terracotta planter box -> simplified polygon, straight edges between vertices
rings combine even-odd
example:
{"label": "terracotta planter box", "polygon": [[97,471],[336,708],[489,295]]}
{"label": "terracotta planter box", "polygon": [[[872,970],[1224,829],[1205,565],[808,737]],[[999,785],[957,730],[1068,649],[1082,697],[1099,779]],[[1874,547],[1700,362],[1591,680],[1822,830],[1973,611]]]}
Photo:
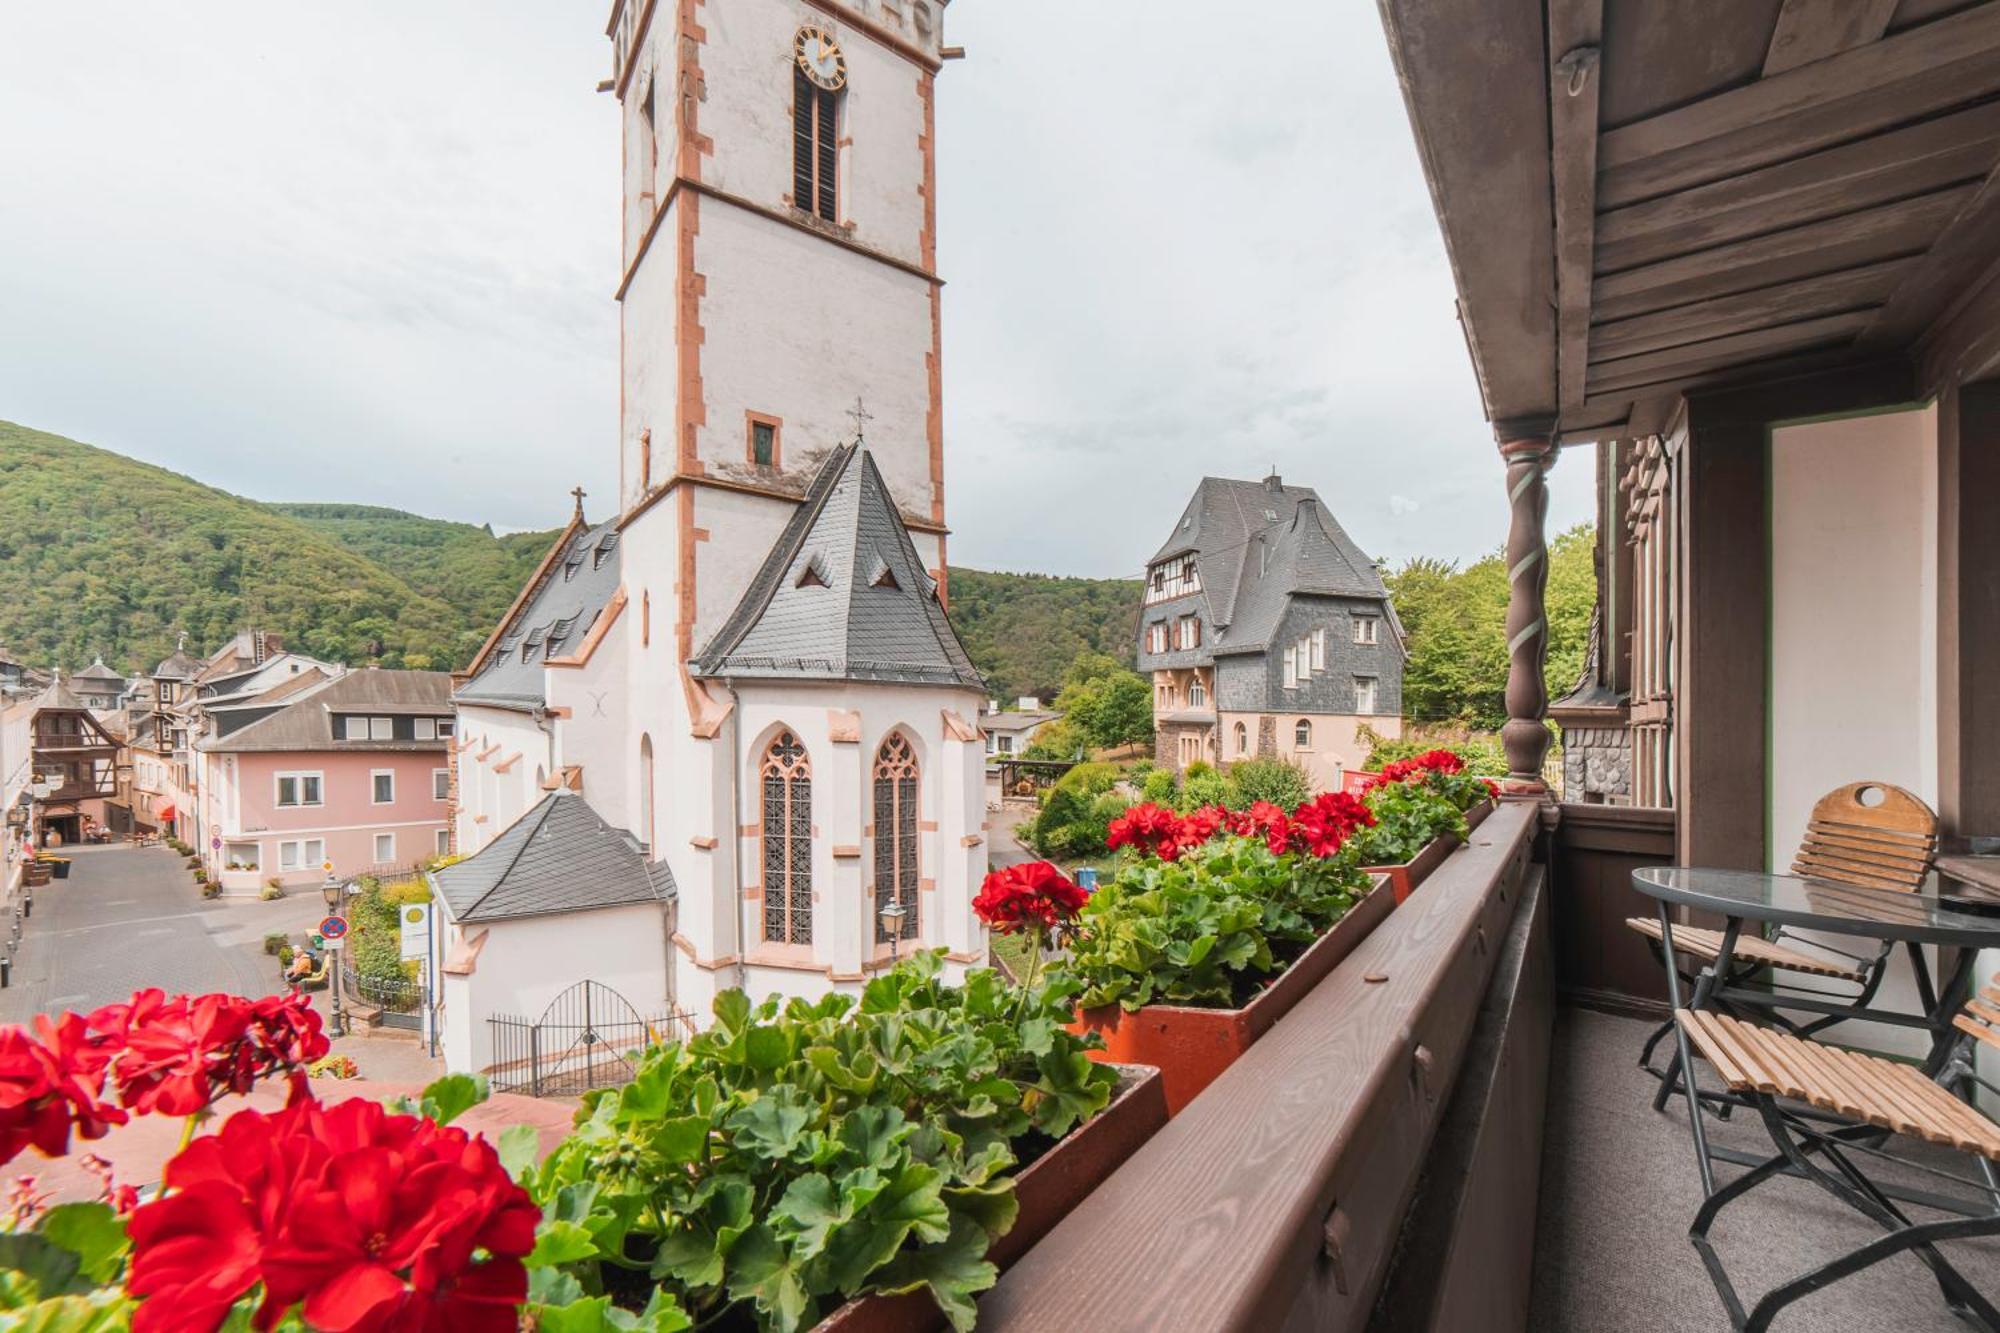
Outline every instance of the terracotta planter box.
{"label": "terracotta planter box", "polygon": [[[1452,851],[1461,844],[1456,836],[1446,835],[1433,840],[1408,862],[1397,865],[1369,867],[1368,873],[1387,876],[1394,892],[1395,902],[1399,905],[1407,900],[1413,891],[1429,877]],[[1468,831],[1478,826],[1494,808],[1490,800],[1466,810]]]}
{"label": "terracotta planter box", "polygon": [[1095,1030],[1103,1036],[1106,1049],[1091,1053],[1093,1059],[1114,1063],[1148,1064],[1160,1068],[1169,1116],[1177,1114],[1339,964],[1392,910],[1397,899],[1386,877],[1377,875],[1377,884],[1353,909],[1242,1009],[1226,1009],[1154,1004],[1129,1013],[1116,1004],[1080,1010],[1072,1031]]}
{"label": "terracotta planter box", "polygon": [[[1119,1088],[1105,1110],[1065,1138],[1016,1177],[1017,1219],[1012,1229],[993,1243],[987,1257],[1003,1272],[1044,1237],[1166,1122],[1168,1115],[1161,1074],[1151,1067],[1123,1066]],[[921,1290],[897,1295],[871,1295],[847,1302],[815,1326],[818,1333],[930,1333],[945,1326],[943,1315],[927,1292]]]}

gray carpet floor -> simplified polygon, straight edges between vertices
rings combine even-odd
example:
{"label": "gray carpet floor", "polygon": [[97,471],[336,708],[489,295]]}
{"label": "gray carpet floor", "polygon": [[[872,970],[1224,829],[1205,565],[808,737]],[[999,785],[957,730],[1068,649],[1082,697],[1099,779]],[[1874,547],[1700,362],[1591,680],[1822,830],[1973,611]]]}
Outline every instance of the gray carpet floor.
{"label": "gray carpet floor", "polygon": [[[1651,1109],[1657,1083],[1635,1065],[1649,1024],[1567,1008],[1558,1017],[1545,1132],[1531,1326],[1535,1333],[1687,1333],[1730,1328],[1723,1306],[1686,1234],[1702,1198],[1684,1101],[1676,1098],[1663,1113]],[[1766,1290],[1882,1234],[1877,1227],[1808,1181],[1772,1180],[1723,1211],[1711,1235],[1746,1307]],[[1928,1267],[1907,1252],[1826,1288],[1789,1307],[1772,1326],[1787,1333],[1910,1333],[1968,1328],[1946,1306]],[[1939,1247],[1990,1300],[2000,1301],[2000,1239],[1948,1243]],[[1760,1119],[1740,1111],[1727,1125],[1708,1118],[1712,1142],[1765,1155],[1773,1150]],[[1888,1146],[1964,1176],[1973,1172],[1968,1159],[1897,1139]],[[1718,1165],[1718,1181],[1732,1179],[1742,1168]],[[1939,1216],[1917,1209],[1920,1221]]]}

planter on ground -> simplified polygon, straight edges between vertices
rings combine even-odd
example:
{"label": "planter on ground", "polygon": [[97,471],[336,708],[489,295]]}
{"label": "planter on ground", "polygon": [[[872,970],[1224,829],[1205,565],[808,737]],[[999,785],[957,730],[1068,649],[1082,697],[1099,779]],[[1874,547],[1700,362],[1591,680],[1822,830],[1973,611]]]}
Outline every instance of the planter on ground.
{"label": "planter on ground", "polygon": [[[1431,841],[1414,857],[1402,864],[1368,867],[1368,873],[1386,876],[1392,886],[1396,903],[1400,904],[1440,866],[1448,855],[1461,844],[1456,835],[1446,834]],[[1468,830],[1477,827],[1494,808],[1490,801],[1472,807],[1465,812]]]}
{"label": "planter on ground", "polygon": [[[1094,1118],[1070,1133],[1014,1178],[1019,1211],[1013,1228],[992,1243],[986,1258],[1004,1273],[1022,1255],[1040,1241],[1169,1119],[1162,1074],[1156,1069],[1133,1065],[1120,1067],[1120,1086],[1112,1101]],[[871,1295],[847,1302],[816,1326],[819,1333],[930,1333],[945,1326],[943,1314],[927,1292],[921,1290],[897,1295]]]}
{"label": "planter on ground", "polygon": [[1116,1004],[1080,1010],[1071,1031],[1097,1031],[1105,1041],[1104,1050],[1091,1052],[1091,1058],[1106,1063],[1151,1065],[1159,1068],[1169,1116],[1177,1114],[1334,969],[1389,914],[1397,900],[1387,878],[1377,874],[1375,886],[1334,925],[1244,1007],[1229,1009],[1151,1004],[1131,1012]]}

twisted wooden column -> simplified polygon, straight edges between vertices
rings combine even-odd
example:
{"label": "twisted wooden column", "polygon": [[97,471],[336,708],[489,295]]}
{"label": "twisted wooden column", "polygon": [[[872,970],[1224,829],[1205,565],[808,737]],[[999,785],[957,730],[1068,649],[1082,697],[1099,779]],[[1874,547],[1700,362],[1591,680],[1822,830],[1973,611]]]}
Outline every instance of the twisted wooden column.
{"label": "twisted wooden column", "polygon": [[1501,731],[1510,772],[1504,790],[1513,795],[1538,796],[1546,791],[1541,770],[1551,741],[1545,721],[1548,701],[1544,673],[1548,639],[1545,597],[1548,570],[1545,524],[1548,496],[1545,473],[1555,460],[1555,447],[1545,435],[1502,442],[1511,512],[1506,554],[1510,590],[1505,624],[1508,641],[1509,667],[1505,696],[1508,718]]}

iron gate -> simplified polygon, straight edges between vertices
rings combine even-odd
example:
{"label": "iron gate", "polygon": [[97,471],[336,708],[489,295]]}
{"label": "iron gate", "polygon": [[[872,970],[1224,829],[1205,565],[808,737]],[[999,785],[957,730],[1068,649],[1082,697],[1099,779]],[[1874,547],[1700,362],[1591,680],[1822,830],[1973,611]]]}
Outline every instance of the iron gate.
{"label": "iron gate", "polygon": [[406,977],[388,978],[365,976],[358,972],[352,962],[353,949],[342,949],[336,956],[341,959],[343,988],[348,1004],[377,1009],[382,1026],[418,1030],[423,1030],[423,1013],[429,998],[423,981]]}
{"label": "iron gate", "polygon": [[615,990],[592,980],[575,984],[554,999],[536,1022],[498,1015],[488,1020],[493,1043],[493,1061],[487,1071],[493,1091],[524,1092],[534,1096],[575,1096],[591,1089],[621,1085],[633,1076],[633,1054],[645,1047],[683,1037],[693,1029],[688,1015],[679,1011],[647,1019]]}

